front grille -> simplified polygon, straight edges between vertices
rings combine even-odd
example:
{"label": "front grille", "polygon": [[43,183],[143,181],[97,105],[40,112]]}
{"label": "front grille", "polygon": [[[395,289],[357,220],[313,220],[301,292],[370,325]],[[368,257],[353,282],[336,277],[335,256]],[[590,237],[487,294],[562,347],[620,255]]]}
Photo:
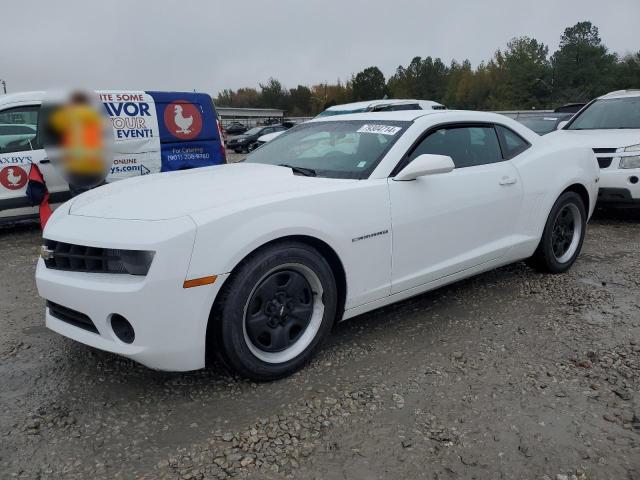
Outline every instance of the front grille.
{"label": "front grille", "polygon": [[147,274],[154,256],[152,251],[116,249],[101,248],[67,243],[45,239],[41,254],[47,268],[59,270],[79,272],[143,275]]}
{"label": "front grille", "polygon": [[617,149],[615,148],[593,148],[594,153],[598,154],[599,153],[615,153]]}
{"label": "front grille", "polygon": [[45,240],[45,245],[52,253],[49,258],[45,259],[45,265],[49,268],[59,270],[98,273],[128,273],[120,259],[119,251],[116,250],[72,244],[50,240]]}
{"label": "front grille", "polygon": [[99,333],[93,322],[91,320],[87,315],[47,300],[46,304],[49,311],[50,315],[62,321],[83,329],[97,334]]}
{"label": "front grille", "polygon": [[607,168],[611,165],[613,158],[614,157],[599,157],[597,158],[600,169],[601,168]]}

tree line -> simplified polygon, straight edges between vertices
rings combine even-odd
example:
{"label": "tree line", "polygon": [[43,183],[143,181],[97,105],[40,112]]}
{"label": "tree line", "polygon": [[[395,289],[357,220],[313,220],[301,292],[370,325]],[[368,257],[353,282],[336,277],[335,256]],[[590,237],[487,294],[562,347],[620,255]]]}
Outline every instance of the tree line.
{"label": "tree line", "polygon": [[640,51],[623,56],[611,52],[603,43],[596,26],[585,20],[565,29],[557,50],[550,55],[548,46],[528,36],[513,38],[504,49],[496,51],[492,58],[473,68],[468,59],[460,63],[454,60],[447,66],[440,58],[414,57],[407,66],[398,66],[394,74],[387,79],[378,67],[372,66],[354,75],[347,82],[324,83],[287,89],[277,79],[271,78],[264,84],[259,84],[259,88],[245,88],[221,91],[215,99],[217,106],[278,108],[286,111],[289,116],[315,115],[329,106],[356,101],[389,98],[406,98],[435,100],[451,108],[486,110],[534,109],[552,109],[567,103],[584,102],[612,90],[640,87]]}

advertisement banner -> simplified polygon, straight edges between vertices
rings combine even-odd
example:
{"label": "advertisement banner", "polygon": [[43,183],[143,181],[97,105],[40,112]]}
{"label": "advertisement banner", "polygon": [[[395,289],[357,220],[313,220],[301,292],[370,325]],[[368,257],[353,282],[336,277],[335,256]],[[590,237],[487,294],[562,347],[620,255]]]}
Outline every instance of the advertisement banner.
{"label": "advertisement banner", "polygon": [[142,91],[99,91],[98,95],[112,124],[115,141],[115,151],[114,160],[107,178],[107,182],[138,175],[144,175],[150,173],[156,173],[161,171],[160,149],[160,138],[157,113],[153,97]]}
{"label": "advertisement banner", "polygon": [[222,163],[222,156],[220,142],[217,129],[217,119],[211,98],[203,93],[147,92],[153,97],[157,114],[161,146],[161,171],[171,171],[215,165]]}

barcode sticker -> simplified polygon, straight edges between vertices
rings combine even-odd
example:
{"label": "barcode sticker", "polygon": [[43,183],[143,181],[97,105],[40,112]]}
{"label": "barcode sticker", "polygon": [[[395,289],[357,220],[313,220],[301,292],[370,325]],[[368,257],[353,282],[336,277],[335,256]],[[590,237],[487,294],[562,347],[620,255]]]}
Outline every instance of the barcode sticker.
{"label": "barcode sticker", "polygon": [[386,135],[390,135],[390,136],[394,135],[402,129],[401,127],[387,125],[375,124],[365,124],[356,132],[361,133],[370,133]]}

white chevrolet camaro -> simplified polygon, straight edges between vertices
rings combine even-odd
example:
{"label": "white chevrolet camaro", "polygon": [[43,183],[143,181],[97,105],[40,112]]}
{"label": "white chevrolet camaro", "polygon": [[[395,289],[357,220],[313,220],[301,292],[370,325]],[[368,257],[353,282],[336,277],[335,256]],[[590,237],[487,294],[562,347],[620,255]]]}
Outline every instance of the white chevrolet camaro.
{"label": "white chevrolet camaro", "polygon": [[311,358],[328,335],[334,323],[496,267],[525,259],[538,269],[554,273],[567,271],[580,252],[586,225],[597,198],[598,167],[592,149],[540,137],[517,122],[495,113],[439,110],[368,113],[322,118],[297,126],[249,155],[243,163],[139,177],[101,187],[76,197],[57,209],[46,227],[36,275],[39,294],[47,300],[46,323],[50,329],[85,344],[129,357],[151,368],[176,371],[200,369],[216,354],[233,370],[251,379],[266,380],[289,375]]}

